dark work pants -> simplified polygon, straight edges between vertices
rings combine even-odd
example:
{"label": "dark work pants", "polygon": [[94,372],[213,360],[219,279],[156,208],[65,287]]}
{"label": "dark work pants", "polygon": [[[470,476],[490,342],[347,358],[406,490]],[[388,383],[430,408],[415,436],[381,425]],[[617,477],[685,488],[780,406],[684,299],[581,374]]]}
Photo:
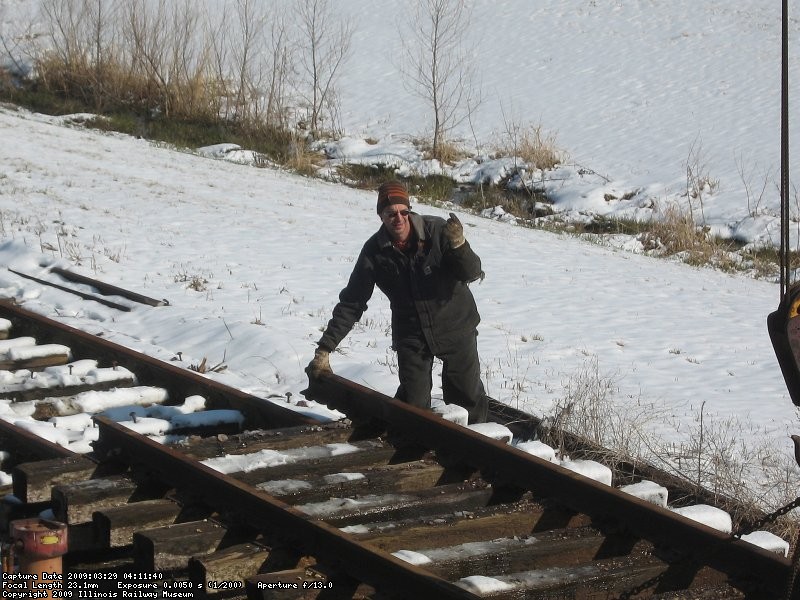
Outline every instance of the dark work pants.
{"label": "dark work pants", "polygon": [[[445,403],[459,405],[467,409],[470,423],[486,422],[488,410],[488,401],[483,384],[480,378],[480,367],[477,346],[477,333],[465,335],[457,344],[452,344],[452,351],[436,355],[443,361],[442,380],[443,399]],[[407,339],[396,344],[400,385],[396,394],[397,398],[417,407],[430,409],[431,401],[433,355],[424,339]]]}

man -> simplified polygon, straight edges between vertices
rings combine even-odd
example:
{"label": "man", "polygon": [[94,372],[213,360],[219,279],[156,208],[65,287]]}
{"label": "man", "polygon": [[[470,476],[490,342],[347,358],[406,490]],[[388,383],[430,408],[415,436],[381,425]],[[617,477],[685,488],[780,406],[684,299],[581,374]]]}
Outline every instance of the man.
{"label": "man", "polygon": [[389,298],[392,312],[392,348],[397,352],[399,384],[396,397],[414,406],[430,409],[434,356],[443,361],[442,382],[444,401],[460,405],[467,409],[470,423],[484,422],[487,418],[488,402],[480,376],[476,328],[480,319],[474,299],[466,284],[482,277],[481,262],[464,237],[463,226],[453,213],[447,221],[438,217],[421,215],[411,212],[408,193],[399,181],[389,181],[379,187],[377,211],[383,225],[363,246],[347,285],[343,290],[314,356],[306,371],[312,379],[331,372],[329,355],[349,332],[365,311],[376,285]]}

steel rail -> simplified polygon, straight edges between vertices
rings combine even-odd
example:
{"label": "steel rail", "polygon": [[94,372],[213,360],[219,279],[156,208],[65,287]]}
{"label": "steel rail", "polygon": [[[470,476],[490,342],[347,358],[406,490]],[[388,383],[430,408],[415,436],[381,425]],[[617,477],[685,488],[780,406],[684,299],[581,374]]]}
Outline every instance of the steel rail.
{"label": "steel rail", "polygon": [[3,447],[7,449],[9,446],[15,450],[15,454],[27,460],[43,460],[57,458],[65,458],[76,456],[74,452],[62,446],[45,439],[34,433],[4,420],[0,420],[0,439],[3,443]]}
{"label": "steel rail", "polygon": [[[335,375],[324,375],[303,392],[305,396],[343,410],[352,420],[377,420],[435,450],[444,458],[453,456],[470,466],[481,470],[483,477],[498,487],[508,484],[554,499],[564,506],[600,521],[611,521],[637,536],[689,556],[698,565],[707,565],[740,581],[754,584],[769,597],[780,597],[791,574],[791,563],[783,557],[589,479],[421,410]],[[433,588],[440,598],[475,598],[472,594],[417,567],[355,541],[332,526],[316,520],[262,492],[171,451],[108,420],[96,418],[102,432],[98,449],[124,449],[125,453],[173,485],[184,485],[217,505],[221,502],[237,513],[246,515],[248,522],[294,542],[297,548],[315,555],[361,581],[408,590],[417,595],[430,594]],[[257,413],[271,428],[318,423],[289,409],[229,387],[196,373],[148,356],[35,313],[7,301],[0,301],[0,315],[11,320],[12,325],[42,338],[69,345],[75,357],[98,357],[131,367],[142,384],[166,387],[172,395],[198,393],[249,414]],[[55,445],[54,452],[70,452]]]}
{"label": "steel rail", "polygon": [[252,422],[271,428],[319,423],[318,421],[265,399],[252,395],[209,378],[201,374],[149,356],[98,336],[85,332],[23,308],[8,300],[0,300],[0,316],[11,320],[13,329],[19,329],[39,339],[69,346],[75,359],[101,357],[110,364],[115,363],[134,372],[140,384],[157,386],[165,388],[171,397],[186,397],[197,394],[222,407],[239,410]]}
{"label": "steel rail", "polygon": [[18,276],[35,282],[44,285],[75,295],[86,300],[90,300],[111,308],[125,312],[128,312],[132,309],[128,306],[124,305],[77,290],[27,274],[8,268],[8,271]]}
{"label": "steel rail", "polygon": [[385,590],[402,590],[406,597],[472,600],[477,596],[439,577],[389,554],[353,540],[337,528],[315,519],[253,487],[212,469],[195,460],[151,440],[104,417],[94,417],[100,431],[100,440],[96,444],[96,452],[102,455],[125,456],[124,462],[131,461],[142,465],[150,472],[155,472],[165,482],[182,490],[190,490],[218,510],[224,508],[246,516],[248,525],[278,535],[299,550],[316,557],[317,561],[334,567],[361,581]]}
{"label": "steel rail", "polygon": [[58,267],[52,267],[50,271],[70,281],[87,285],[96,288],[102,295],[113,295],[125,298],[135,302],[155,307],[170,305],[166,299],[159,300],[116,286],[82,275],[71,270]]}
{"label": "steel rail", "polygon": [[491,481],[503,482],[554,498],[571,509],[599,520],[612,520],[632,533],[656,544],[678,550],[692,557],[700,564],[708,565],[734,578],[755,581],[777,597],[784,592],[791,570],[791,562],[783,557],[660,507],[565,469],[515,448],[443,419],[434,413],[416,408],[336,375],[322,375],[303,395],[342,410],[352,418],[377,419],[417,439],[420,443],[448,454],[455,452],[461,460],[485,473]]}

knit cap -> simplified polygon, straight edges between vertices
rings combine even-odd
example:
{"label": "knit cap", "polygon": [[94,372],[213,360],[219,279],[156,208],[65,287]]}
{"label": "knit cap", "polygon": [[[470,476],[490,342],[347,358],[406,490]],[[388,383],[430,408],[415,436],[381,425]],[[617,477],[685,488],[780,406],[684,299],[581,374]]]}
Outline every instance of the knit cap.
{"label": "knit cap", "polygon": [[406,189],[400,181],[392,180],[382,184],[378,190],[377,213],[381,214],[386,207],[395,204],[402,204],[410,208],[409,196]]}

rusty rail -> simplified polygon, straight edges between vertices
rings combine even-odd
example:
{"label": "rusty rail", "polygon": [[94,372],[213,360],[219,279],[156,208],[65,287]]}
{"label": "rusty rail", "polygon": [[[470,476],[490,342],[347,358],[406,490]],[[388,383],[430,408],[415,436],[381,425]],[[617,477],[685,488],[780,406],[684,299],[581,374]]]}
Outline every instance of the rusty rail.
{"label": "rusty rail", "polygon": [[308,397],[344,411],[353,418],[376,419],[415,437],[421,444],[450,453],[455,452],[472,466],[490,475],[492,480],[504,482],[554,498],[574,510],[588,515],[599,521],[611,520],[632,533],[654,543],[675,549],[726,574],[740,577],[747,574],[754,580],[760,582],[777,597],[783,593],[793,565],[787,559],[677,514],[556,466],[548,462],[465,428],[446,421],[428,411],[420,410],[334,374],[323,376],[303,394]]}
{"label": "rusty rail", "polygon": [[[589,569],[613,571],[638,583],[620,583],[629,595],[658,589],[646,573],[662,573],[677,590],[695,578],[703,585],[739,586],[756,597],[783,597],[792,572],[787,559],[514,448],[335,375],[317,379],[304,395],[343,411],[357,427],[342,424],[350,440],[363,440],[364,431],[372,431],[370,443],[382,453],[367,456],[370,461],[387,460],[394,465],[415,459],[403,458],[399,447],[377,439],[377,431],[400,435],[396,439],[414,442],[452,473],[470,473],[454,487],[470,492],[470,482],[478,482],[470,501],[481,519],[495,509],[514,511],[531,519],[510,535],[524,537],[554,528],[555,537],[570,535],[556,531],[560,527],[584,527],[606,541],[608,554],[598,551],[583,557]],[[267,474],[223,475],[183,453],[185,446],[170,449],[105,418],[96,417],[101,436],[93,454],[101,468],[90,472],[91,481],[76,483],[76,495],[88,493],[82,483],[96,483],[99,490],[114,484],[103,480],[103,473],[144,473],[161,487],[165,485],[208,507],[225,522],[217,527],[246,525],[298,553],[313,557],[322,575],[373,585],[379,595],[402,589],[403,597],[476,598],[442,571],[415,566],[384,551],[372,533],[348,534],[336,527],[337,517],[310,516],[288,494],[273,496],[254,487],[259,482],[281,480],[283,469]],[[318,423],[288,409],[223,385],[194,372],[160,361],[26,310],[11,303],[0,301],[0,314],[29,335],[70,346],[74,358],[98,358],[123,365],[135,373],[141,384],[162,386],[177,398],[200,393],[216,407],[235,408],[248,415],[248,428],[270,428],[249,438],[257,448],[290,447],[311,447],[315,442],[296,438],[277,428]],[[452,479],[410,490],[420,504],[396,507],[400,526],[420,530],[416,534],[447,547],[444,528],[438,529],[419,514],[437,514],[435,521],[448,522],[448,508],[420,503],[453,489]],[[75,481],[78,471],[58,458],[72,453],[51,443],[43,446],[33,458],[51,458],[53,473],[63,481]],[[116,515],[146,514],[150,505],[124,497],[102,507],[110,529]],[[249,442],[213,435],[205,446],[206,456],[227,454],[224,448],[244,451]],[[0,437],[24,447],[33,435],[0,422]],[[548,510],[575,518],[575,525],[549,525],[540,517]],[[47,478],[42,478],[34,498],[50,498]],[[588,579],[582,593],[604,589],[588,575]],[[40,473],[43,463],[28,463],[25,473]],[[365,463],[354,456],[345,469],[357,470]],[[165,498],[145,496],[154,507],[169,503]],[[300,473],[317,475],[313,464],[304,464]],[[370,511],[353,513],[365,522],[372,517]],[[536,426],[533,419],[520,425],[524,431]],[[333,469],[346,464],[341,461],[321,466]],[[345,439],[328,433],[318,439]],[[414,514],[413,523],[402,524],[402,519]],[[92,503],[81,514],[92,516]],[[605,557],[619,558],[618,563],[604,562]],[[250,598],[262,598],[249,587]],[[86,530],[94,524],[78,522]],[[632,552],[634,543],[645,548]],[[504,598],[519,597],[510,591]],[[344,501],[354,497],[342,492]],[[380,511],[396,508],[380,505]],[[496,533],[497,524],[486,535]],[[351,486],[350,493],[362,493]]]}
{"label": "rusty rail", "polygon": [[296,509],[248,485],[214,470],[129,430],[102,416],[94,418],[101,431],[100,453],[125,454],[131,462],[146,465],[148,470],[156,472],[165,480],[206,500],[218,509],[227,508],[248,516],[248,525],[279,535],[283,540],[289,540],[299,549],[311,555],[321,556],[334,565],[340,565],[344,571],[362,581],[404,591],[410,596],[419,595],[423,598],[459,599],[464,600],[477,598],[476,596],[446,581],[395,557],[353,540],[338,529],[308,516]]}
{"label": "rusty rail", "polygon": [[169,302],[164,299],[160,300],[147,296],[85,276],[70,270],[57,267],[51,267],[51,272],[59,275],[65,279],[78,283],[85,284],[95,288],[103,295],[113,295],[125,298],[135,302],[155,307],[162,306],[168,306]]}
{"label": "rusty rail", "polygon": [[107,361],[130,369],[135,372],[140,383],[144,385],[156,385],[166,388],[172,397],[187,397],[194,394],[203,395],[219,408],[231,408],[239,410],[248,418],[253,426],[278,427],[316,423],[317,421],[282,406],[205,377],[201,374],[146,355],[98,336],[87,333],[26,309],[6,300],[0,300],[0,316],[10,320],[13,328],[28,332],[39,339],[54,343],[61,343],[71,348],[74,359],[102,357]]}
{"label": "rusty rail", "polygon": [[77,290],[24,273],[8,268],[8,271],[18,276],[35,282],[40,284],[49,286],[54,288],[77,296],[86,300],[90,300],[111,308],[125,312],[128,312],[132,309],[128,306],[95,296],[91,294]]}

